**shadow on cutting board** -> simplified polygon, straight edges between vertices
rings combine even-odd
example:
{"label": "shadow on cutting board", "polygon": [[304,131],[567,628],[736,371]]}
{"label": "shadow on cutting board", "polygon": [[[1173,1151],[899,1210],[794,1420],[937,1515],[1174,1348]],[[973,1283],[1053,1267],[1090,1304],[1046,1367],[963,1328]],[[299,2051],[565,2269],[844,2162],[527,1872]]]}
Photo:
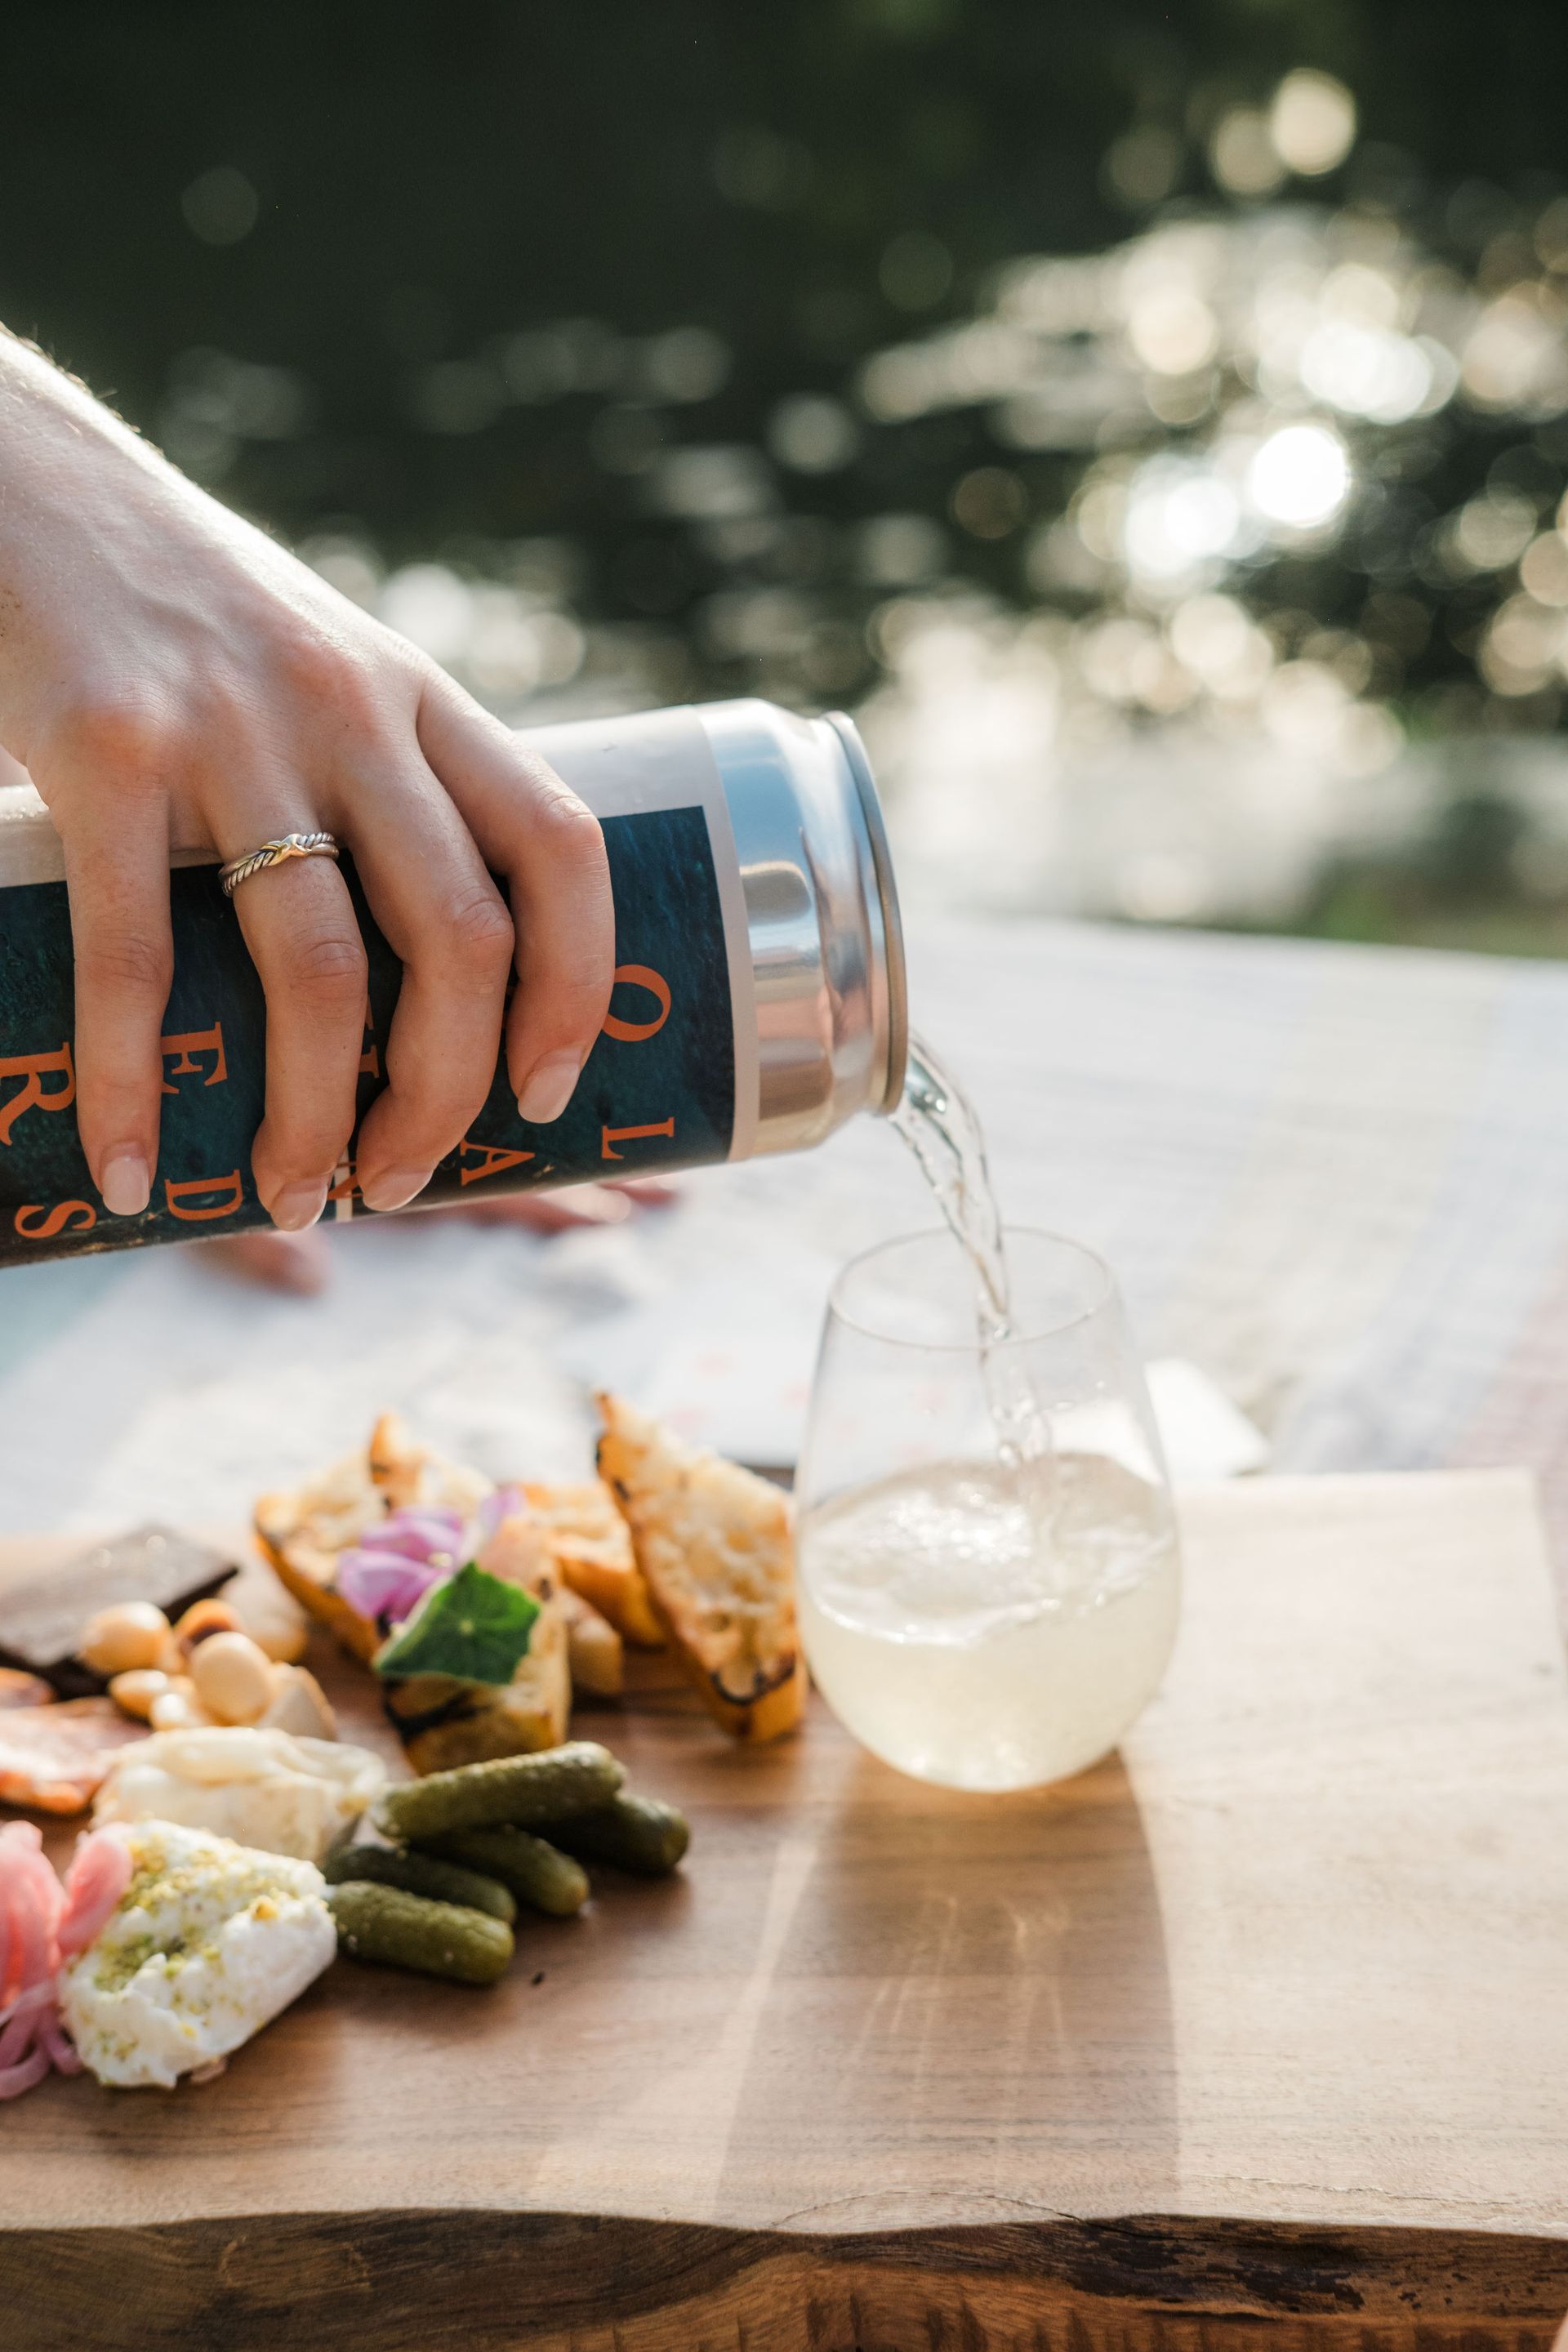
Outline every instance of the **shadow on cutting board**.
{"label": "shadow on cutting board", "polygon": [[[804,1846],[734,2114],[722,2171],[740,2207],[773,2206],[777,2222],[827,2230],[918,2227],[940,2214],[945,2223],[1163,2211],[1175,2195],[1177,2145],[1174,2042],[1163,1930],[1151,1858],[1129,1777],[1117,1757],[1053,1790],[984,1798],[920,1786],[862,1754],[847,1769],[842,1801]],[[803,2072],[802,2048],[820,2050],[821,2064]]]}

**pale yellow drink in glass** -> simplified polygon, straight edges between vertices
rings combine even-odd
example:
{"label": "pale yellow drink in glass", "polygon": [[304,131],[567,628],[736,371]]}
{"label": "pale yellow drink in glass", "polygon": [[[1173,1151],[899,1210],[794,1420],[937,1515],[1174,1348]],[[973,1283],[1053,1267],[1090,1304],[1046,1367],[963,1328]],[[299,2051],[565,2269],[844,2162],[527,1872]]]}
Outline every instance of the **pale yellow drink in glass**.
{"label": "pale yellow drink in glass", "polygon": [[1157,1687],[1173,1645],[1179,1602],[1178,1551],[1167,1492],[1107,1455],[1063,1453],[1051,1465],[1052,1508],[1041,1518],[1037,1488],[998,1462],[933,1463],[808,1508],[799,1528],[802,1632],[812,1673],[835,1713],[867,1748],[890,1764],[928,1780],[979,1791],[1033,1787],[1084,1769],[1113,1747]]}

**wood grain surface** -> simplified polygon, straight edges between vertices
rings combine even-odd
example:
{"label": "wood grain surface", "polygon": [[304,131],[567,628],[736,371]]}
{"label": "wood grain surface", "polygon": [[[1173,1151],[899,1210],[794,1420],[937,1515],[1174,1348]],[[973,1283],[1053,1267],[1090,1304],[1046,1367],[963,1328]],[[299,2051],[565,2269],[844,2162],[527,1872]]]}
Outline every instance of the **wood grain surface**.
{"label": "wood grain surface", "polygon": [[[1528,1480],[1484,1474],[1268,1482],[1188,1496],[1183,1511],[1189,1591],[1172,1675],[1118,1758],[1054,1791],[988,1801],[923,1789],[863,1757],[818,1706],[797,1740],[755,1755],[731,1749],[656,1660],[626,1706],[577,1717],[627,1759],[636,1784],[686,1804],[695,1830],[688,1869],[662,1885],[609,1881],[581,1921],[530,1925],[503,1985],[480,1992],[341,1964],[205,2088],[129,2095],[58,2079],[0,2115],[0,2344],[16,2349],[379,2345],[393,2352],[973,2352],[1252,2343],[1543,2348],[1568,2304],[1568,1722],[1562,1652]],[[382,1738],[353,1670],[332,1665],[345,1731]],[[11,1544],[0,1574],[36,1566],[51,1547]]]}

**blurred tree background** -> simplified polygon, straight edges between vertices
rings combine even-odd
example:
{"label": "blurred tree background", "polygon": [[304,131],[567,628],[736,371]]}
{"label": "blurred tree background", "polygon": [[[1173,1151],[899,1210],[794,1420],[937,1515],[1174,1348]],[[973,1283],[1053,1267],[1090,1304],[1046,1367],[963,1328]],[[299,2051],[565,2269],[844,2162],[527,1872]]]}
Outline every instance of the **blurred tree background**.
{"label": "blurred tree background", "polygon": [[[1568,648],[1568,543],[1554,520],[1568,483],[1568,209],[1562,197],[1568,11],[1542,0],[1479,15],[1458,0],[802,0],[764,9],[695,0],[12,0],[0,17],[0,317],[84,376],[209,488],[261,519],[514,718],[734,690],[864,707],[916,877],[979,900],[1552,950],[1568,943],[1568,803],[1557,761]],[[1280,329],[1289,298],[1318,324]]]}

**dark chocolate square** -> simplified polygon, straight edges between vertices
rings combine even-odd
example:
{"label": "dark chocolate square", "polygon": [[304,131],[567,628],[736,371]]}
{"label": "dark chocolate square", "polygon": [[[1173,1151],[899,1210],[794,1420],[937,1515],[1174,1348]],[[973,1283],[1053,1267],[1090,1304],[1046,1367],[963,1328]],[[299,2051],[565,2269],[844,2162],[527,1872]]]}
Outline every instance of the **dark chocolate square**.
{"label": "dark chocolate square", "polygon": [[97,1545],[60,1568],[0,1590],[0,1664],[41,1675],[62,1698],[87,1696],[103,1690],[104,1680],[85,1666],[75,1654],[87,1622],[101,1609],[129,1601],[151,1601],[174,1621],[195,1601],[216,1593],[237,1570],[238,1561],[170,1528],[152,1524]]}

